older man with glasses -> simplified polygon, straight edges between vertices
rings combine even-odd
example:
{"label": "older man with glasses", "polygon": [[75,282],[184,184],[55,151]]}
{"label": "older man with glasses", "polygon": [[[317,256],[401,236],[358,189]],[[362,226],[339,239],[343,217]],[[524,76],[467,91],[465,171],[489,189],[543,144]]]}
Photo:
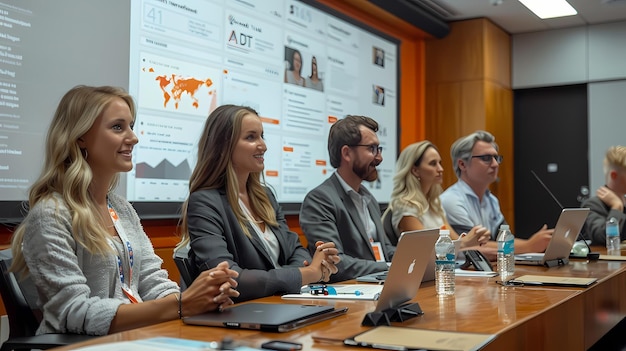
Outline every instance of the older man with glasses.
{"label": "older man with glasses", "polygon": [[[489,189],[490,184],[497,180],[499,166],[503,159],[498,153],[498,146],[495,142],[495,137],[488,132],[479,130],[454,142],[451,148],[451,157],[458,181],[443,192],[440,197],[442,205],[446,213],[448,221],[457,233],[468,232],[473,226],[480,225],[487,227],[492,232],[492,240],[484,248],[486,255],[495,257],[497,246],[495,241],[500,225],[507,223],[501,211],[498,199]],[[544,224],[542,228],[528,239],[515,239],[515,253],[541,252],[545,251],[554,230],[549,228]]]}

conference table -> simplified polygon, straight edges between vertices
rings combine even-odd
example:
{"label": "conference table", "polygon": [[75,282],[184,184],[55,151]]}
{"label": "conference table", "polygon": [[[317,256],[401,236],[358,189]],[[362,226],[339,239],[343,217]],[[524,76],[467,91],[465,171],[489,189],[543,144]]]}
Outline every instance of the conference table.
{"label": "conference table", "polygon": [[[515,277],[527,274],[566,277],[597,278],[597,282],[586,288],[546,286],[503,286],[497,283],[498,277],[456,277],[456,294],[452,297],[437,297],[434,282],[423,282],[413,302],[418,302],[424,314],[402,322],[394,322],[392,325],[426,330],[493,334],[495,338],[482,350],[585,350],[590,347],[626,316],[626,261],[589,261],[585,259],[570,259],[569,264],[559,267],[548,268],[537,266],[515,265]],[[365,314],[374,310],[376,302],[357,300],[285,300],[276,295],[258,300],[254,302],[321,304],[333,303],[338,307],[349,307],[346,314],[285,333],[269,333],[260,331],[185,325],[180,319],[96,338],[86,342],[56,349],[67,350],[92,345],[157,337],[168,337],[207,341],[218,341],[228,338],[243,346],[258,347],[264,342],[275,339],[294,341],[302,344],[304,350],[320,350],[359,349],[343,345],[343,340],[370,329],[361,325]],[[593,250],[602,252],[601,247]]]}

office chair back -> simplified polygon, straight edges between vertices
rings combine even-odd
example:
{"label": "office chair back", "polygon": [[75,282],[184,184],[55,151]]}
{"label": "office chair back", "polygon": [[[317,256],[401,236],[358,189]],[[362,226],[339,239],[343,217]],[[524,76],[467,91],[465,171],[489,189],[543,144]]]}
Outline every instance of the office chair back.
{"label": "office chair back", "polygon": [[185,290],[189,286],[191,285],[194,279],[194,270],[191,264],[189,257],[189,246],[185,247],[174,250],[173,258],[176,265],[179,271],[181,279],[180,286],[181,284],[181,290]]}
{"label": "office chair back", "polygon": [[0,271],[2,275],[0,283],[0,294],[4,303],[5,309],[9,318],[10,338],[35,335],[39,322],[33,310],[27,301],[14,274],[8,271],[12,261],[12,254],[10,249],[0,251]]}
{"label": "office chair back", "polygon": [[40,350],[72,344],[77,342],[86,341],[94,336],[71,334],[51,334],[35,335],[41,320],[40,311],[36,308],[31,307],[22,288],[30,289],[33,294],[35,288],[30,280],[26,280],[22,282],[18,282],[15,275],[8,271],[12,261],[12,253],[10,249],[0,250],[0,294],[6,310],[9,321],[9,339],[3,343],[0,351],[19,350],[27,350],[36,349]]}
{"label": "office chair back", "polygon": [[392,212],[390,208],[387,208],[383,214],[382,216],[382,220],[383,228],[385,233],[389,239],[392,245],[396,246],[398,242],[398,237],[396,234],[392,224]]}

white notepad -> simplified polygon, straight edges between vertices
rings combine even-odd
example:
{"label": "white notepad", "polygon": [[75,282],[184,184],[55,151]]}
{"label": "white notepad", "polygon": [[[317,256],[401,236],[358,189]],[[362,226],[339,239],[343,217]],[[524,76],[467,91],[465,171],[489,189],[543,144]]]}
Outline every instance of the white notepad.
{"label": "white notepad", "polygon": [[[337,299],[360,300],[377,300],[383,288],[383,285],[367,284],[334,284],[326,286],[330,292],[328,295],[321,293],[311,293],[305,292],[298,294],[287,294],[282,296],[283,299]],[[307,290],[308,286],[303,286],[302,289]]]}

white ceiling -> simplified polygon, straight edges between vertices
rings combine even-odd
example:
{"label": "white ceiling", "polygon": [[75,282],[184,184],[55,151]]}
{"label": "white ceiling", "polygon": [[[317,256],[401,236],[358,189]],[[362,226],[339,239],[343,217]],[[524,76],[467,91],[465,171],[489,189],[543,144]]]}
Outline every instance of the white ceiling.
{"label": "white ceiling", "polygon": [[577,10],[578,14],[574,16],[542,20],[540,19],[517,0],[406,0],[419,3],[436,11],[447,21],[484,17],[488,18],[511,34],[539,31],[626,20],[626,0],[567,0]]}

